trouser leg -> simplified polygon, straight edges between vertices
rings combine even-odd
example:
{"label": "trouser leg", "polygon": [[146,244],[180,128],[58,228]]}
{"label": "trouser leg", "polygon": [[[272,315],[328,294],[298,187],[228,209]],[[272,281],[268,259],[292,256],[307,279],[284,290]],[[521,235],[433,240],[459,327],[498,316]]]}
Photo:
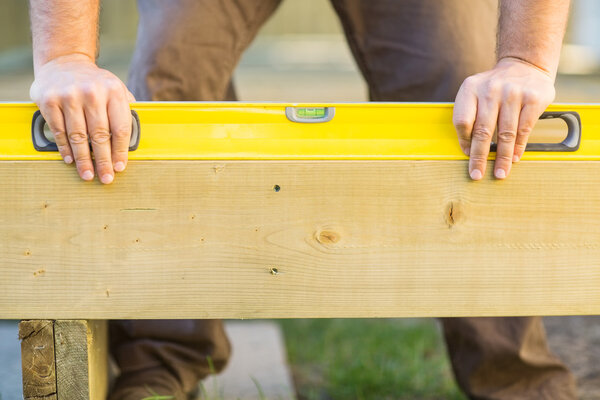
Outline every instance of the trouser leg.
{"label": "trouser leg", "polygon": [[250,43],[262,25],[280,4],[279,0],[138,0],[139,18],[137,41],[127,84],[137,100],[180,101],[216,101],[233,99],[231,83],[232,75],[242,53]]}
{"label": "trouser leg", "polygon": [[[278,6],[280,0],[138,0],[139,16],[138,39],[130,71],[128,85],[137,100],[170,101],[215,101],[235,99],[231,77],[239,58],[262,24]],[[185,392],[194,388],[198,381],[210,373],[209,358],[217,372],[224,368],[230,353],[230,346],[220,320],[175,320],[155,321],[131,320],[111,322],[112,345],[111,350],[120,368],[124,374],[164,367],[177,377]]]}
{"label": "trouser leg", "polygon": [[[350,47],[369,86],[371,101],[453,101],[462,82],[468,76],[492,68],[495,61],[497,0],[332,0],[343,26]],[[574,379],[562,363],[552,356],[547,347],[542,323],[539,318],[451,318],[443,320],[446,341],[453,369],[459,385],[471,398],[492,399],[519,399],[550,398],[542,396],[552,393],[555,399],[575,399]]]}
{"label": "trouser leg", "polygon": [[475,399],[523,399],[556,400],[576,398],[575,381],[565,366],[555,357],[550,352],[547,345],[544,327],[540,317],[511,317],[507,318],[450,318],[442,319],[445,337],[456,378],[461,386]]}
{"label": "trouser leg", "polygon": [[359,67],[368,84],[371,101],[453,101],[460,85],[467,76],[491,68],[495,60],[495,29],[497,17],[497,0],[331,0],[343,25],[347,40]]}
{"label": "trouser leg", "polygon": [[113,355],[123,374],[133,374],[155,368],[165,368],[178,379],[181,386],[187,391],[195,387],[199,379],[212,373],[223,369],[230,355],[230,346],[221,320],[127,320],[123,321],[111,321],[110,332],[111,337],[110,344]]}

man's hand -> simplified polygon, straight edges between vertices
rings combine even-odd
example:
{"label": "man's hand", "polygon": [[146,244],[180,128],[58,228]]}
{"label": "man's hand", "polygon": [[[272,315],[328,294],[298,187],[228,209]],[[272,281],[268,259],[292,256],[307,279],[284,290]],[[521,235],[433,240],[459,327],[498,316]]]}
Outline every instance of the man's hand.
{"label": "man's hand", "polygon": [[114,178],[114,171],[121,172],[126,168],[132,124],[129,102],[135,100],[124,84],[114,75],[108,71],[98,68],[90,58],[82,54],[75,54],[57,57],[36,69],[36,78],[31,88],[30,94],[32,99],[39,107],[41,112],[54,136],[60,153],[64,161],[69,164],[75,161],[79,175],[84,180],[93,180],[94,172],[88,141],[91,142],[98,177],[103,184],[110,184]]}
{"label": "man's hand", "polygon": [[497,151],[493,175],[500,180],[508,176],[513,162],[518,162],[524,153],[528,138],[535,124],[548,105],[553,101],[555,95],[554,80],[551,74],[524,61],[509,57],[500,60],[493,69],[467,78],[462,85],[456,97],[453,120],[463,152],[470,157],[469,172],[472,179],[479,180],[484,176],[492,138],[497,126]]}
{"label": "man's hand", "polygon": [[570,0],[553,0],[550,8],[548,0],[500,0],[500,13],[498,27],[498,63],[493,69],[467,78],[457,94],[453,119],[463,152],[470,156],[469,173],[472,179],[480,180],[485,172],[490,143],[497,126],[497,150],[494,172],[496,178],[503,179],[508,176],[513,162],[519,161],[523,154],[529,135],[538,119],[555,97],[554,82],[558,67],[558,62],[569,10]]}

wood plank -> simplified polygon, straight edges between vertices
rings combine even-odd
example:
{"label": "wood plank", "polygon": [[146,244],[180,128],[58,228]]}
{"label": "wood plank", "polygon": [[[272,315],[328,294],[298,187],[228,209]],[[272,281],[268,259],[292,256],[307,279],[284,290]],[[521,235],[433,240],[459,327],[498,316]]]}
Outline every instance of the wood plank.
{"label": "wood plank", "polygon": [[19,338],[21,342],[22,375],[23,379],[23,396],[25,400],[57,400],[57,394],[55,364],[54,341],[53,321],[49,320],[26,320],[19,323]]}
{"label": "wood plank", "polygon": [[279,317],[370,317],[600,314],[600,176],[597,162],[522,162],[514,166],[510,179],[502,182],[491,179],[491,164],[484,182],[470,182],[465,161],[299,161],[282,162],[136,161],[109,186],[79,181],[73,170],[58,162],[0,162],[0,318],[256,318]]}
{"label": "wood plank", "polygon": [[108,368],[107,355],[108,349],[107,344],[106,321],[64,320],[57,320],[55,324],[55,342],[58,400],[104,400],[107,394],[108,384],[107,374]]}

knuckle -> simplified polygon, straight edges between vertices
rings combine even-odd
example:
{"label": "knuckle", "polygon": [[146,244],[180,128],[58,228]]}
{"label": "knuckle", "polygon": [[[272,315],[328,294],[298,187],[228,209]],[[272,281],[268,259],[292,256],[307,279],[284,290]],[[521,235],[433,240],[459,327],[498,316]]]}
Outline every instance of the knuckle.
{"label": "knuckle", "polygon": [[487,155],[477,154],[472,154],[470,157],[471,162],[475,165],[481,165],[486,163],[487,161]]}
{"label": "knuckle", "polygon": [[515,145],[515,153],[519,154],[520,153],[525,150],[526,146],[526,142],[524,143],[518,143],[518,141]]}
{"label": "knuckle", "polygon": [[527,138],[531,133],[533,129],[529,124],[518,127],[518,132],[517,132],[519,137],[523,137]]}
{"label": "knuckle", "polygon": [[70,142],[74,144],[82,144],[87,142],[87,135],[85,131],[85,130],[76,129],[69,132],[68,133],[68,137]]}
{"label": "knuckle", "polygon": [[53,130],[52,129],[53,135],[57,143],[59,142],[62,143],[66,142],[67,140],[65,132],[62,130]]}
{"label": "knuckle", "polygon": [[472,135],[473,139],[474,139],[482,141],[489,141],[492,139],[493,135],[493,131],[492,131],[488,128],[484,126],[476,126],[473,131]]}
{"label": "knuckle", "polygon": [[57,147],[60,153],[62,154],[66,154],[66,155],[70,154],[70,148],[68,145],[64,144],[57,144]]}
{"label": "knuckle", "polygon": [[471,127],[472,127],[473,121],[471,121],[464,117],[460,116],[459,117],[455,117],[454,121],[454,125],[457,130],[459,133],[468,134]]}
{"label": "knuckle", "polygon": [[71,104],[76,103],[80,98],[80,93],[78,89],[73,86],[68,86],[63,89],[59,95],[61,103]]}
{"label": "knuckle", "polygon": [[123,90],[123,86],[121,82],[115,79],[111,79],[107,81],[106,86],[107,90],[112,94],[122,94]]}
{"label": "knuckle", "polygon": [[514,142],[516,138],[517,135],[515,131],[509,130],[503,130],[498,132],[498,141],[501,142]]}
{"label": "knuckle", "polygon": [[112,169],[112,164],[109,158],[98,158],[96,160],[95,158],[95,163],[98,170],[103,170]]}
{"label": "knuckle", "polygon": [[502,89],[502,87],[501,83],[496,80],[491,79],[486,82],[484,87],[485,91],[485,95],[484,93],[485,98],[489,99],[493,99],[498,98],[500,93]]}
{"label": "knuckle", "polygon": [[76,154],[74,158],[78,167],[83,168],[88,167],[91,161],[89,154],[85,153],[78,153],[80,154]]}
{"label": "knuckle", "polygon": [[116,136],[121,139],[125,138],[128,139],[131,134],[131,129],[132,129],[130,124],[123,124],[116,127],[114,132],[112,133]]}
{"label": "knuckle", "polygon": [[112,153],[112,157],[116,160],[127,160],[128,156],[128,149],[118,149],[114,148]]}
{"label": "knuckle", "polygon": [[44,109],[55,108],[59,106],[60,102],[59,96],[57,94],[53,93],[47,93],[41,97],[38,103],[39,107]]}
{"label": "knuckle", "polygon": [[512,155],[498,154],[496,156],[496,162],[501,163],[499,164],[504,165],[512,163]]}
{"label": "knuckle", "polygon": [[512,85],[507,85],[504,90],[504,97],[509,101],[514,101],[520,99],[522,95],[522,89],[518,86],[514,85],[510,84]]}
{"label": "knuckle", "polygon": [[90,136],[92,136],[90,138],[93,144],[103,144],[109,142],[111,136],[107,129],[100,129],[99,130],[95,130]]}
{"label": "knuckle", "polygon": [[98,102],[101,97],[100,90],[100,88],[94,83],[89,83],[81,87],[81,92],[84,97],[86,101],[95,103]]}
{"label": "knuckle", "polygon": [[517,135],[516,141],[515,142],[515,146],[520,146],[525,147],[528,141],[528,137],[526,136],[521,135]]}
{"label": "knuckle", "polygon": [[523,99],[525,103],[536,104],[541,102],[541,96],[539,92],[535,90],[531,89],[525,89],[523,93]]}
{"label": "knuckle", "polygon": [[463,82],[462,86],[466,89],[473,89],[477,84],[477,77],[474,75],[467,77]]}

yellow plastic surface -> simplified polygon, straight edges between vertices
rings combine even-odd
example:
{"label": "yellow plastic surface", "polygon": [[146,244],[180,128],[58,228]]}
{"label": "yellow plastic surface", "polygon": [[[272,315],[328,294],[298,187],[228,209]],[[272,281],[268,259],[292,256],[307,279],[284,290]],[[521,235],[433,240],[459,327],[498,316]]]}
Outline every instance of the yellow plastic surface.
{"label": "yellow plastic surface", "polygon": [[[207,160],[348,159],[426,159],[457,160],[468,159],[460,150],[452,121],[452,103],[379,103],[313,104],[243,103],[234,102],[210,103],[199,102],[181,103],[148,102],[134,104],[132,108],[138,113],[141,123],[141,140],[138,150],[130,153],[130,159],[137,160],[171,159],[176,160],[203,159]],[[31,120],[38,107],[29,103],[0,103],[0,160],[60,160],[58,152],[39,152],[34,149],[31,138]],[[523,160],[600,160],[600,117],[599,106],[594,104],[560,104],[549,107],[548,111],[575,111],[580,114],[583,134],[579,150],[572,152],[526,152]],[[335,107],[335,115],[331,121],[322,123],[300,123],[289,121],[285,114],[285,106],[304,107]]]}

